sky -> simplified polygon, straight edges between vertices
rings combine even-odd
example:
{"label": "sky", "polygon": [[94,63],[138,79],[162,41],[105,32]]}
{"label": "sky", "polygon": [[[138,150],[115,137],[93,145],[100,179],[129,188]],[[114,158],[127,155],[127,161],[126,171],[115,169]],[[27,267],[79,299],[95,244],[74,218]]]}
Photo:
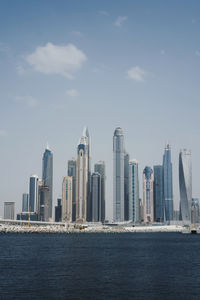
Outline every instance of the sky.
{"label": "sky", "polygon": [[76,148],[84,126],[88,126],[92,141],[92,164],[99,160],[104,160],[106,164],[107,184],[106,182],[107,218],[112,218],[112,140],[115,127],[120,126],[124,131],[126,151],[139,162],[140,196],[142,198],[142,173],[145,166],[161,164],[165,145],[169,142],[172,148],[174,196],[175,209],[178,209],[179,193],[178,168],[178,157],[180,149],[185,148],[192,150],[193,176],[193,197],[200,197],[199,173],[200,165],[199,155],[200,139],[199,113],[200,109],[200,2],[192,0],[146,1],[119,0],[101,1],[93,0],[46,1],[0,0],[0,216],[3,216],[3,201],[16,201],[16,213],[21,211],[22,193],[28,192],[30,174],[36,174],[41,178],[42,168],[42,157],[47,141],[54,154],[54,205],[61,194],[62,179],[67,173],[67,161],[76,155]]}

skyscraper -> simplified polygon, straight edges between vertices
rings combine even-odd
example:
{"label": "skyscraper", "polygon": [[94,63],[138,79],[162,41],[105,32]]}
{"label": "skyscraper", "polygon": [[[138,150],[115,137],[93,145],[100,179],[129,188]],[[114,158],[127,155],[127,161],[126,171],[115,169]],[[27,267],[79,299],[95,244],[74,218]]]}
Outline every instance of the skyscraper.
{"label": "skyscraper", "polygon": [[63,222],[72,222],[72,196],[73,182],[73,178],[69,176],[67,176],[63,178],[62,189],[62,218]]}
{"label": "skyscraper", "polygon": [[61,206],[62,199],[58,198],[57,201],[57,206],[55,206],[55,222],[61,222],[62,218],[62,204]]}
{"label": "skyscraper", "polygon": [[35,212],[37,210],[38,206],[38,181],[39,179],[37,175],[32,175],[30,176],[29,191],[29,211],[31,212]]}
{"label": "skyscraper", "polygon": [[163,166],[161,165],[158,165],[154,166],[154,220],[157,222],[164,222],[164,212],[165,206],[163,194]]}
{"label": "skyscraper", "polygon": [[74,159],[68,161],[68,176],[71,176],[72,178],[72,221],[75,221],[76,219],[76,160]]}
{"label": "skyscraper", "polygon": [[42,177],[44,186],[48,186],[49,188],[49,217],[52,218],[52,212],[53,194],[53,153],[52,153],[47,144],[47,146],[43,155],[42,172]]}
{"label": "skyscraper", "polygon": [[124,153],[125,155],[124,146],[124,138],[122,129],[119,127],[117,127],[114,132],[113,141],[113,220],[116,222],[124,221]]}
{"label": "skyscraper", "polygon": [[87,213],[88,193],[88,149],[87,138],[84,136],[82,136],[78,145],[77,152],[76,173],[76,221],[86,222],[87,218]]}
{"label": "skyscraper", "polygon": [[192,198],[191,214],[191,223],[193,224],[200,223],[200,198]]}
{"label": "skyscraper", "polygon": [[42,180],[40,185],[39,183],[38,203],[38,220],[45,222],[48,222],[50,217],[49,214],[49,206],[50,200],[49,202],[50,193],[49,186],[47,186],[43,185],[43,181]]}
{"label": "skyscraper", "polygon": [[15,202],[4,202],[4,219],[13,220],[15,219]]}
{"label": "skyscraper", "polygon": [[140,212],[139,193],[139,183],[138,168],[138,164],[137,160],[131,160],[129,163],[129,220],[130,220],[135,223],[139,223],[140,221]]}
{"label": "skyscraper", "polygon": [[125,152],[124,157],[124,220],[128,221],[129,219],[129,154]]}
{"label": "skyscraper", "polygon": [[165,219],[166,221],[170,221],[173,220],[173,187],[172,172],[171,153],[171,148],[169,144],[166,145],[165,150],[163,157],[163,190],[165,206]]}
{"label": "skyscraper", "polygon": [[153,179],[154,181],[153,171],[151,168],[151,167],[146,166],[143,172],[143,200],[144,218],[144,222],[147,223],[152,223],[154,220],[154,215],[153,196]]}
{"label": "skyscraper", "polygon": [[101,177],[99,173],[95,172],[96,173],[93,173],[91,178],[92,196],[92,220],[93,222],[97,222],[101,221]]}
{"label": "skyscraper", "polygon": [[179,178],[180,198],[180,206],[182,221],[186,224],[191,222],[191,215],[192,195],[192,166],[191,157],[191,153],[192,152],[185,149],[180,151],[179,158]]}
{"label": "skyscraper", "polygon": [[91,138],[89,132],[88,127],[85,127],[83,131],[83,136],[85,137],[87,146],[88,156],[88,165],[87,167],[88,171],[88,175],[87,192],[87,221],[92,221],[92,206],[91,189]]}
{"label": "skyscraper", "polygon": [[28,212],[29,208],[29,195],[27,193],[23,193],[22,198],[22,212]]}
{"label": "skyscraper", "polygon": [[101,177],[101,221],[104,222],[105,220],[105,192],[106,178],[105,163],[102,161],[97,162],[94,166],[94,171],[99,173]]}

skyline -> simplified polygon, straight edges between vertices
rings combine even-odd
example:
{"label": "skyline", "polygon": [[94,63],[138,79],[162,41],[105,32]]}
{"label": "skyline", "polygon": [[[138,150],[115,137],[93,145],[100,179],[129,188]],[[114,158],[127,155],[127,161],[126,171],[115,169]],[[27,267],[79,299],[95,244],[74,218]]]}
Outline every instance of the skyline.
{"label": "skyline", "polygon": [[[125,178],[131,176],[131,167],[133,162],[137,164],[138,168],[138,163],[136,159],[130,160],[129,155],[125,150],[123,130],[119,126],[114,130],[113,137],[113,179],[113,199],[107,197],[107,193],[105,194],[106,214],[106,219],[112,221],[121,221],[125,220],[132,219],[132,217],[127,215],[130,211],[130,203],[128,199],[132,199],[130,186],[129,180],[125,184]],[[78,181],[78,179],[82,172],[86,174],[85,177],[90,171],[92,175],[101,174],[102,169],[100,173],[96,173],[96,166],[103,163],[104,167],[105,167],[105,162],[100,160],[96,162],[92,165],[91,162],[91,156],[87,155],[89,154],[88,150],[89,148],[91,152],[91,137],[89,133],[88,127],[84,127],[83,134],[79,140],[77,147],[77,160],[73,157],[67,161],[67,172],[68,176],[66,175],[62,177],[62,192],[61,190],[63,200],[61,201],[65,202],[65,193],[63,193],[64,183],[68,178],[73,181]],[[173,178],[173,163],[171,163],[171,145],[167,144],[164,149],[163,161],[163,165],[161,167],[160,165],[146,166],[142,172],[142,176],[141,187],[139,183],[139,190],[142,189],[142,194],[139,193],[139,197],[142,201],[143,207],[146,202],[146,198],[145,193],[146,185],[145,181],[150,179],[151,176],[147,175],[152,173],[152,177],[150,181],[152,181],[151,212],[147,213],[147,215],[151,215],[150,220],[154,219],[154,215],[155,211],[152,210],[154,205],[153,202],[157,200],[154,199],[154,192],[157,193],[155,190],[153,193],[154,178],[154,174],[155,168],[160,167],[164,170],[165,161],[164,157],[167,155],[170,165],[170,169],[166,172],[168,173],[167,177],[169,181]],[[40,179],[38,175],[30,175],[29,193],[30,201],[32,201],[33,207],[37,206],[38,202],[37,198],[40,197],[38,193],[40,186],[44,179]],[[87,208],[83,210],[84,217],[82,219],[86,221],[86,214],[87,216],[87,221],[89,221],[91,216],[90,211],[87,206],[90,205],[92,195],[89,191],[88,197],[87,195],[81,197]],[[53,153],[48,144],[48,142],[42,157],[42,176],[44,176],[44,160],[46,153],[51,154],[51,169],[49,169],[51,175],[51,179],[54,173],[53,168]],[[117,164],[119,169],[122,174],[120,181],[122,181],[122,189],[125,193],[116,193],[115,190],[119,189],[120,184],[117,189],[114,183],[118,172],[116,168]],[[180,155],[183,153],[190,153],[190,165],[191,163],[191,150],[184,149],[179,151],[179,191],[181,194],[180,186],[182,183],[182,178],[180,178]],[[78,170],[79,170],[78,163],[83,153],[79,153],[83,150],[83,145],[85,148],[85,154],[83,155],[85,162],[85,166],[82,170],[80,174]],[[61,196],[57,196],[53,201],[52,211],[51,213],[49,209],[49,217],[52,212],[52,218],[54,218],[54,209],[58,200]],[[180,197],[177,203],[172,199],[172,205],[176,208],[172,211],[180,211]],[[79,197],[77,192],[79,184],[73,190],[73,194],[75,191],[76,199],[76,207],[78,208],[77,204],[79,201]],[[187,179],[192,184],[192,169],[190,169],[190,175]],[[121,200],[116,202],[118,202],[119,207],[115,206],[115,197],[121,198]],[[173,180],[172,181],[172,185],[170,188],[170,182],[166,186],[166,188],[173,191]],[[74,177],[74,172],[72,169],[77,165],[75,173],[76,173],[80,175],[77,177]],[[165,203],[165,211],[167,211],[166,201],[164,195],[164,188],[163,190],[163,200]],[[30,189],[34,190],[33,191],[33,195],[34,199],[32,199],[30,195],[31,193]],[[93,166],[90,170],[88,168],[89,164],[89,159],[90,157],[90,164]],[[122,169],[118,164],[122,159]],[[52,188],[52,178],[49,183],[51,187],[48,188],[50,189]],[[76,209],[76,217],[78,221],[80,217],[77,217],[77,212],[80,211]],[[127,193],[130,195],[125,200],[125,195]],[[165,185],[165,181],[163,176],[163,189]],[[171,219],[163,218],[167,220],[173,220],[173,212]],[[87,182],[90,181],[86,179],[85,185],[87,188]],[[22,199],[23,199],[26,194],[22,193]],[[38,210],[34,207],[33,211],[31,207],[32,212]],[[74,201],[72,197],[72,206],[74,205]],[[191,202],[193,197],[191,190]],[[105,169],[102,175],[103,180]],[[134,205],[137,205],[137,200],[133,200],[136,201]],[[115,159],[118,157],[115,155],[119,155],[118,159]],[[85,189],[84,193],[88,193]],[[99,195],[101,199],[101,191]],[[150,208],[150,204],[148,204],[149,210]],[[126,214],[126,209],[129,211]],[[37,182],[37,188],[36,184],[35,179]],[[136,182],[137,180],[137,174],[136,176]],[[34,182],[31,182],[33,178]],[[137,191],[137,185],[135,187]],[[129,202],[127,207],[127,201]],[[17,214],[20,211],[16,211]],[[107,189],[106,185],[104,188]],[[22,207],[23,205],[23,200],[22,201]],[[128,176],[127,172],[130,174]],[[166,173],[164,171],[163,175]],[[50,199],[49,206],[51,202]],[[166,212],[163,214],[166,215]]]}
{"label": "skyline", "polygon": [[[138,2],[126,1],[126,5],[120,1],[115,6],[113,2],[77,1],[75,6],[73,2],[59,1],[60,6],[50,1],[16,1],[0,1],[0,81],[1,85],[0,96],[1,109],[0,114],[0,147],[1,163],[0,174],[1,178],[0,189],[0,214],[3,218],[3,201],[16,201],[16,210],[20,211],[22,193],[27,193],[29,176],[36,173],[41,178],[41,157],[47,140],[54,154],[54,206],[61,193],[61,184],[63,176],[67,176],[67,161],[76,155],[76,147],[83,125],[88,124],[92,140],[92,165],[99,160],[105,161],[107,178],[107,197],[112,199],[112,139],[114,127],[121,126],[124,133],[126,149],[132,159],[137,159],[139,163],[140,198],[142,195],[142,173],[145,166],[162,164],[162,156],[165,145],[169,142],[172,147],[173,179],[175,206],[178,210],[179,191],[178,174],[178,156],[181,148],[192,149],[193,169],[193,197],[198,198],[200,194],[198,179],[199,161],[199,110],[200,46],[199,42],[200,24],[200,3],[193,0],[192,4],[185,1],[154,2],[142,1]],[[67,63],[63,71],[55,56],[58,67],[57,71],[52,67],[47,70],[45,62],[39,65],[37,53],[41,54],[46,49],[49,59],[53,58],[51,53],[63,51],[67,56],[74,51],[78,57],[73,66]]]}

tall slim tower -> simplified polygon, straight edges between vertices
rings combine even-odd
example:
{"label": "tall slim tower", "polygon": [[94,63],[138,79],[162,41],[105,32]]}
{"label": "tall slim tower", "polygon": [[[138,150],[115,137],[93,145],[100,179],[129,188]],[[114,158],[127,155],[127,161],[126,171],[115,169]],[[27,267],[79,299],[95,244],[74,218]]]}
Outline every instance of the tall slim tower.
{"label": "tall slim tower", "polygon": [[182,220],[185,224],[187,224],[191,222],[191,215],[192,195],[192,164],[191,157],[191,153],[192,152],[185,149],[180,151],[179,158],[179,178],[180,198],[180,208],[181,212]]}
{"label": "tall slim tower", "polygon": [[101,220],[101,177],[99,173],[95,172],[94,172],[91,177],[92,196],[92,221],[95,222],[100,222]]}
{"label": "tall slim tower", "polygon": [[128,221],[129,219],[129,154],[125,152],[124,159],[124,220]]}
{"label": "tall slim tower", "polygon": [[91,186],[91,138],[89,132],[88,127],[85,127],[83,131],[83,135],[86,139],[88,154],[88,167],[87,165],[88,171],[88,176],[87,193],[87,221],[92,221],[92,203]]}
{"label": "tall slim tower", "polygon": [[151,168],[151,167],[146,166],[143,172],[143,198],[144,216],[144,222],[147,223],[151,223],[154,221],[154,217],[153,194],[153,179],[154,181],[153,171]]}
{"label": "tall slim tower", "polygon": [[164,222],[164,215],[165,205],[163,195],[163,166],[161,165],[158,165],[154,166],[154,220],[157,222]]}
{"label": "tall slim tower", "polygon": [[165,206],[165,219],[166,221],[170,221],[173,220],[173,187],[172,172],[171,153],[171,148],[169,144],[166,145],[165,150],[163,157],[163,190]]}
{"label": "tall slim tower", "polygon": [[116,222],[124,221],[124,157],[125,153],[124,148],[124,138],[122,129],[119,127],[117,127],[114,132],[113,141],[113,220]]}
{"label": "tall slim tower", "polygon": [[105,194],[106,178],[105,163],[104,161],[101,161],[97,162],[94,166],[94,171],[99,173],[101,177],[101,222],[104,222],[105,220]]}
{"label": "tall slim tower", "polygon": [[67,176],[63,178],[62,189],[62,218],[63,222],[72,222],[72,204],[73,196],[72,198],[73,182],[73,178],[69,176]]}
{"label": "tall slim tower", "polygon": [[74,159],[72,159],[68,161],[68,176],[71,176],[72,178],[72,182],[73,180],[72,185],[72,221],[75,221],[76,219],[76,160]]}
{"label": "tall slim tower", "polygon": [[47,144],[47,146],[43,155],[42,172],[42,177],[44,186],[48,186],[49,188],[49,217],[52,218],[52,212],[53,194],[53,153],[52,153]]}
{"label": "tall slim tower", "polygon": [[84,136],[82,136],[78,145],[77,152],[76,173],[76,221],[80,221],[83,222],[87,221],[87,212],[88,192],[88,149],[87,138]]}
{"label": "tall slim tower", "polygon": [[30,176],[29,189],[29,211],[31,212],[35,212],[37,210],[38,206],[38,183],[39,179],[37,175],[32,175]]}
{"label": "tall slim tower", "polygon": [[140,221],[140,212],[139,193],[139,183],[138,168],[138,164],[137,160],[131,160],[129,163],[129,220],[130,220],[135,223],[139,223]]}

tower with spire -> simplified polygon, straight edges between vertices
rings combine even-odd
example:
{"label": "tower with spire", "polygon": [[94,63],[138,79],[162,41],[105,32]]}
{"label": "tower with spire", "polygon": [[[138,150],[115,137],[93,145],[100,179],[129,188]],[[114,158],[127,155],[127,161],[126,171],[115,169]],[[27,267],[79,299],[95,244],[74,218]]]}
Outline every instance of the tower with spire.
{"label": "tower with spire", "polygon": [[81,137],[77,147],[77,152],[76,173],[76,221],[84,222],[88,221],[88,207],[89,203],[88,200],[90,196],[87,195],[90,190],[88,178],[89,176],[89,167],[90,169],[89,160],[89,150],[90,146],[89,137],[89,131],[84,129],[82,137]]}
{"label": "tower with spire", "polygon": [[49,147],[48,143],[47,143],[45,151],[43,155],[42,168],[42,173],[43,185],[48,187],[49,189],[49,206],[48,204],[49,210],[49,218],[52,218],[52,212],[53,194],[53,154]]}

